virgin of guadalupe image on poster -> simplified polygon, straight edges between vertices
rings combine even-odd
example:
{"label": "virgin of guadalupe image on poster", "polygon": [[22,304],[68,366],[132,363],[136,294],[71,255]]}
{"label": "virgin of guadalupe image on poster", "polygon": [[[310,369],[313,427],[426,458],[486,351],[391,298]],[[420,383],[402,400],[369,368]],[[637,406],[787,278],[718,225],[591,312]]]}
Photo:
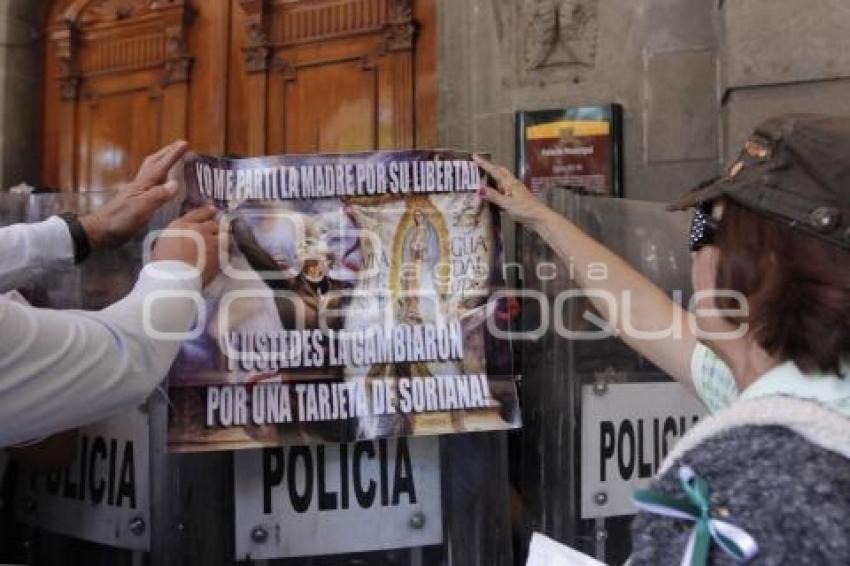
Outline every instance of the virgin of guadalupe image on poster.
{"label": "virgin of guadalupe image on poster", "polygon": [[492,325],[510,325],[510,321],[488,319],[499,306],[490,302],[490,293],[502,284],[502,249],[497,214],[477,195],[483,175],[468,153],[441,150],[322,155],[298,155],[240,159],[194,156],[185,162],[186,209],[213,202],[233,236],[222,273],[205,290],[205,323],[200,335],[184,344],[169,376],[169,448],[174,451],[223,450],[308,442],[343,442],[397,436],[447,434],[519,427],[519,418],[510,343],[492,336]]}

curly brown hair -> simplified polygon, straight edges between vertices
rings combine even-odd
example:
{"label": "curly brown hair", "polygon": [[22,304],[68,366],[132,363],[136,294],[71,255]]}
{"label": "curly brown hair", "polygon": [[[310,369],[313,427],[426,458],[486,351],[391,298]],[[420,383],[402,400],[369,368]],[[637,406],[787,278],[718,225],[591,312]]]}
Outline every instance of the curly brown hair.
{"label": "curly brown hair", "polygon": [[731,289],[743,293],[749,301],[749,314],[745,319],[729,321],[736,323],[748,322],[757,341],[769,354],[783,360],[793,360],[803,372],[841,373],[842,364],[850,360],[850,251],[793,228],[789,224],[752,211],[730,200],[725,200],[723,215],[719,223],[716,243],[720,251],[716,286],[720,289]]}

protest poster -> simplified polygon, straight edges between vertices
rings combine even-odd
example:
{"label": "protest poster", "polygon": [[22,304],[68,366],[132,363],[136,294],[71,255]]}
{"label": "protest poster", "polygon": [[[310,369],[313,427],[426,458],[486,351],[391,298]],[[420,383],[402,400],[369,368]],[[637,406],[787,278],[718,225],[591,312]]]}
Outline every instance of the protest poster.
{"label": "protest poster", "polygon": [[292,155],[244,159],[192,156],[185,163],[186,209],[213,202],[233,236],[223,258],[223,272],[205,289],[205,310],[199,335],[185,342],[169,376],[169,446],[172,451],[224,450],[316,442],[347,442],[388,437],[445,434],[519,427],[519,416],[509,340],[496,338],[510,325],[510,311],[489,297],[503,282],[502,250],[497,213],[477,195],[483,173],[466,153],[451,151],[408,151],[325,155]]}

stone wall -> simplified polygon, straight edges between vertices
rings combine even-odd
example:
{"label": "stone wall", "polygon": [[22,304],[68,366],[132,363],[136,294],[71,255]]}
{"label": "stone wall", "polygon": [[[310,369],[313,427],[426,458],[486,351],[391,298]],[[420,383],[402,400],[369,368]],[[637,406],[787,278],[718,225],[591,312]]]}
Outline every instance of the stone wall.
{"label": "stone wall", "polygon": [[442,0],[439,6],[440,68],[440,143],[491,152],[502,163],[514,165],[514,115],[515,111],[595,103],[621,103],[625,112],[625,195],[633,199],[666,200],[719,171],[721,162],[729,159],[754,125],[767,116],[788,111],[850,113],[850,3],[843,0],[667,0]]}
{"label": "stone wall", "polygon": [[0,190],[22,182],[36,184],[40,177],[40,152],[43,52],[44,40],[41,35],[46,4],[45,0],[3,0],[0,4]]}
{"label": "stone wall", "polygon": [[[842,0],[710,0],[439,0],[440,144],[492,152],[498,161],[514,165],[514,113],[518,110],[613,102],[622,104],[625,111],[625,194],[631,198],[665,200],[718,171],[721,160],[728,159],[753,125],[766,116],[786,111],[825,111],[850,115],[850,3]],[[0,187],[39,180],[43,38],[33,36],[42,28],[47,0],[0,0]]]}
{"label": "stone wall", "polygon": [[741,142],[760,120],[776,114],[790,112],[814,112],[850,115],[850,3],[845,0],[813,0],[807,3],[796,0],[724,0],[719,9],[723,37],[722,62],[722,135],[723,153],[727,159],[736,153]]}
{"label": "stone wall", "polygon": [[614,102],[624,106],[625,195],[641,199],[666,199],[716,172],[718,151],[716,13],[708,0],[475,0],[445,0],[440,4],[441,72],[441,143],[489,151],[502,163],[514,165],[514,114],[519,110]]}

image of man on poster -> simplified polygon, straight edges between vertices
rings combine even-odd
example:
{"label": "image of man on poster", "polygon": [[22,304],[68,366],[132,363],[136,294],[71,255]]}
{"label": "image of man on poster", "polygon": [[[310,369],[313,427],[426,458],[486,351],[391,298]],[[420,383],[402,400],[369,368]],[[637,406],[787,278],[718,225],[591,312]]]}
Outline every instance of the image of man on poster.
{"label": "image of man on poster", "polygon": [[[231,229],[234,242],[250,267],[272,291],[287,291],[287,295],[275,295],[274,301],[282,328],[310,330],[319,329],[324,321],[329,330],[337,331],[343,328],[345,321],[344,316],[333,314],[342,312],[347,301],[344,293],[337,293],[352,287],[348,282],[332,278],[329,274],[333,259],[330,248],[321,237],[305,237],[295,244],[296,262],[302,268],[293,276],[290,261],[284,254],[271,254],[258,240],[253,229],[247,220],[238,215],[231,219]],[[327,353],[323,357],[325,362],[321,367],[293,368],[276,372],[272,377],[268,374],[259,374],[249,379],[256,382],[279,377],[286,381],[344,381],[343,368],[330,366]],[[342,440],[347,436],[347,425],[343,422],[311,423],[312,433],[320,435],[325,440]],[[297,295],[300,305],[295,304],[291,292]],[[270,430],[256,430],[261,435],[268,435]]]}
{"label": "image of man on poster", "polygon": [[[246,220],[237,216],[230,221],[234,241],[252,269],[256,272],[266,285],[273,290],[294,292],[302,299],[303,305],[304,329],[315,329],[320,327],[321,312],[322,308],[332,312],[342,309],[344,300],[342,296],[331,292],[350,288],[350,284],[330,277],[331,254],[328,246],[321,238],[307,237],[296,244],[297,254],[301,269],[294,277],[290,277],[291,267],[287,258],[283,255],[273,255],[260,244],[252,228]],[[293,301],[285,297],[276,297],[275,301],[283,328],[294,329],[298,323],[298,318]],[[328,328],[335,330],[341,329],[344,321],[341,317],[328,317]]]}

